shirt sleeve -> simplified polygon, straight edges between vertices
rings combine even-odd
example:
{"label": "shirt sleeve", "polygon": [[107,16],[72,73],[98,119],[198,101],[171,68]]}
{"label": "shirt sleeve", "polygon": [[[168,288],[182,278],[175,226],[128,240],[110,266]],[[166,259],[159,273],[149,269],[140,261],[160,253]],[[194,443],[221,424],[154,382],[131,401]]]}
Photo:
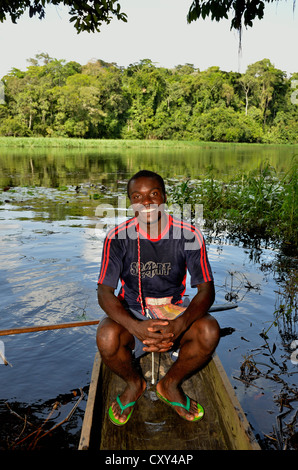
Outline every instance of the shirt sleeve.
{"label": "shirt sleeve", "polygon": [[116,290],[118,283],[123,265],[124,247],[120,240],[113,237],[113,232],[110,232],[105,239],[102,252],[102,256],[101,267],[98,280],[98,284],[103,284],[112,287]]}
{"label": "shirt sleeve", "polygon": [[185,241],[185,250],[186,256],[187,268],[190,274],[190,279],[191,287],[194,287],[199,284],[206,282],[213,281],[213,275],[211,267],[209,262],[205,243],[204,238],[200,230],[196,228],[193,233],[194,233],[194,239]]}

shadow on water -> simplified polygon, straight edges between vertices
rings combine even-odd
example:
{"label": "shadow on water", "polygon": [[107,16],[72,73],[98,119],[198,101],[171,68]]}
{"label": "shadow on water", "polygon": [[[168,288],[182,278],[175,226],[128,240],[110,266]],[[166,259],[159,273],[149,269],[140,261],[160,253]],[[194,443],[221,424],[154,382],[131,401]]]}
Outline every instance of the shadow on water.
{"label": "shadow on water", "polygon": [[86,396],[88,392],[87,386],[82,390],[72,390],[70,393],[57,396],[55,400],[51,400],[41,403],[35,403],[31,404],[18,402],[5,402],[0,401],[0,450],[37,450],[58,449],[62,450],[69,449],[77,449],[81,426],[83,421]]}

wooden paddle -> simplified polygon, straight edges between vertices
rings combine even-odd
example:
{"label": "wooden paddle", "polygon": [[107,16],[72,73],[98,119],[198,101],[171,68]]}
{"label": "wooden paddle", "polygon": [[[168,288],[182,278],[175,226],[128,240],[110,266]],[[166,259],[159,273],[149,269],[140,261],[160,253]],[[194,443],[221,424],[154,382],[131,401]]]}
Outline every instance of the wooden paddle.
{"label": "wooden paddle", "polygon": [[[46,325],[32,326],[2,330],[0,330],[0,336],[12,335],[17,334],[27,333],[40,331],[44,331],[58,329],[78,327],[99,324],[99,320],[92,320],[90,321],[73,322],[58,324]],[[209,312],[213,312],[226,310],[235,308],[239,305],[235,304],[228,303],[226,304],[216,304],[212,306],[209,310]]]}
{"label": "wooden paddle", "polygon": [[90,321],[72,322],[52,325],[48,325],[32,326],[19,328],[15,328],[3,330],[0,330],[0,336],[10,335],[33,332],[50,330],[68,328],[78,327],[98,324],[100,320],[94,320]]}

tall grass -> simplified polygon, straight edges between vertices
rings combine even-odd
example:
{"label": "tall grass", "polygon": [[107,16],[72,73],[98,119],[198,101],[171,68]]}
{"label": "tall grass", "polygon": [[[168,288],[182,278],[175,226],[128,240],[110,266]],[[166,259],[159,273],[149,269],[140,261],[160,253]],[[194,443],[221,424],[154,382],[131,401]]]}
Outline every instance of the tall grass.
{"label": "tall grass", "polygon": [[[132,147],[141,148],[156,148],[154,147],[163,148],[177,148],[194,147],[206,145],[204,142],[192,141],[159,140],[145,140],[105,139],[93,139],[71,138],[62,138],[26,137],[0,137],[0,147],[32,148],[89,148],[106,148],[104,147],[113,148],[128,148]],[[217,143],[208,143],[208,145],[214,145],[212,146],[220,145]]]}
{"label": "tall grass", "polygon": [[280,247],[287,253],[294,253],[297,248],[297,213],[296,209],[297,199],[297,164],[293,158],[289,171],[283,176],[277,174],[274,168],[267,163],[263,164],[258,168],[232,178],[228,183],[214,179],[211,167],[206,178],[197,181],[185,180],[176,185],[170,185],[169,190],[169,201],[178,205],[191,204],[194,213],[195,204],[203,204],[203,213],[206,227],[219,233],[223,229],[229,231],[230,236],[248,240],[256,245],[260,244],[264,240]]}
{"label": "tall grass", "polygon": [[[250,143],[207,142],[194,140],[162,140],[154,139],[150,140],[126,139],[91,139],[75,138],[53,137],[6,137],[2,136],[0,139],[0,147],[33,148],[86,148],[114,148],[112,147],[119,148],[119,147],[126,148],[134,147],[139,148],[169,148],[202,147],[207,146],[212,148],[219,147],[243,146],[256,147],[264,147],[264,144]],[[298,148],[298,145],[289,144],[289,147]],[[275,147],[279,145],[284,148],[286,144],[274,144]]]}

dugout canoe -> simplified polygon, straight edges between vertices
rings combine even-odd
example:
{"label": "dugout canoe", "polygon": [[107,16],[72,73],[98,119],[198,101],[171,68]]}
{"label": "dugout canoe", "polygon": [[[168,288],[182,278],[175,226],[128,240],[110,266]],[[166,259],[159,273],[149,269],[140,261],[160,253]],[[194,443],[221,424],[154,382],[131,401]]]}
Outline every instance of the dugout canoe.
{"label": "dugout canoe", "polygon": [[[188,422],[179,417],[175,411],[158,399],[155,394],[155,385],[151,385],[152,355],[148,354],[142,358],[139,364],[147,381],[147,389],[137,403],[129,422],[123,427],[113,426],[108,417],[108,409],[111,403],[124,388],[124,382],[109,370],[103,363],[98,352],[95,357],[84,418],[80,437],[79,450],[215,450],[261,450],[217,354],[213,356],[212,360],[202,369],[183,383],[183,389],[188,395],[201,403],[205,410],[205,415],[201,421],[194,423]],[[154,360],[155,382],[161,378],[172,363],[168,354],[154,354]]]}

